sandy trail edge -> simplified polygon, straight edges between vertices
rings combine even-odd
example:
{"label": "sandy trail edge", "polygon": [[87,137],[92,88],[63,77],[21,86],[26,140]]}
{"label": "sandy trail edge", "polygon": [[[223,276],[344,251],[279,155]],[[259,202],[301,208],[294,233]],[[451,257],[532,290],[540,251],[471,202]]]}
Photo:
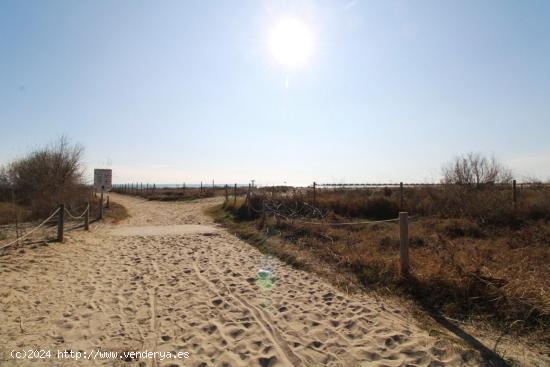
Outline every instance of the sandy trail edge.
{"label": "sandy trail edge", "polygon": [[[28,360],[11,359],[10,352],[14,349],[50,349],[53,358],[36,361],[38,365],[243,366],[410,366],[477,365],[473,352],[461,349],[447,340],[434,338],[419,328],[396,307],[387,305],[366,295],[352,296],[344,294],[313,275],[292,268],[275,259],[266,257],[253,248],[217,226],[203,212],[204,208],[214,204],[218,198],[186,203],[150,202],[113,194],[112,199],[128,207],[131,217],[118,225],[102,223],[95,224],[89,234],[82,231],[67,233],[66,242],[13,253],[0,258],[0,365],[28,365]],[[85,360],[57,359],[57,351],[70,350],[89,353],[98,350],[119,352],[128,351],[189,352],[189,359],[156,360],[143,358],[128,362],[109,358]],[[275,278],[266,280],[258,279],[258,269],[272,268]]]}

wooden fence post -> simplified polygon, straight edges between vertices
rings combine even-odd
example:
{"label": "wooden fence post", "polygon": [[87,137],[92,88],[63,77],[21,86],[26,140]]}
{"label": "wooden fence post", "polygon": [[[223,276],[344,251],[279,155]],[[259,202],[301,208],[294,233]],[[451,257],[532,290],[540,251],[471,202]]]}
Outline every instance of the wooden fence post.
{"label": "wooden fence post", "polygon": [[99,219],[102,219],[103,217],[103,190],[101,193],[99,204]]}
{"label": "wooden fence post", "polygon": [[401,276],[407,276],[409,273],[409,250],[408,227],[408,212],[399,212],[400,234],[400,264]]}
{"label": "wooden fence post", "polygon": [[403,210],[404,198],[403,186],[403,182],[400,182],[400,210]]}
{"label": "wooden fence post", "polygon": [[234,187],[234,205],[236,205],[237,193],[237,185],[235,182]]}
{"label": "wooden fence post", "polygon": [[59,242],[63,242],[64,238],[64,212],[65,208],[64,204],[59,204],[58,220],[57,237],[57,241]]}
{"label": "wooden fence post", "polygon": [[313,185],[313,205],[315,208],[316,204],[316,183],[314,180]]}
{"label": "wooden fence post", "polygon": [[19,211],[19,207],[17,206],[16,205],[15,193],[12,188],[12,193],[11,191],[12,197],[12,202],[14,205],[16,211],[15,215],[15,219],[16,237],[16,246],[19,246],[19,243],[18,238],[20,237],[19,226],[19,215],[20,217]]}
{"label": "wooden fence post", "polygon": [[517,192],[516,185],[516,181],[514,178],[513,183],[513,194],[512,192],[513,200],[513,206],[514,210],[516,209],[517,205]]}
{"label": "wooden fence post", "polygon": [[87,206],[86,213],[84,219],[85,223],[84,224],[85,230],[89,231],[89,220],[90,204],[91,203],[87,202]]}
{"label": "wooden fence post", "polygon": [[227,203],[228,199],[228,186],[226,183],[225,188],[225,200]]}
{"label": "wooden fence post", "polygon": [[110,208],[110,197],[108,193],[107,196],[106,208]]}
{"label": "wooden fence post", "polygon": [[251,189],[251,185],[249,182],[248,189],[246,197],[246,201],[247,213],[248,218],[250,218],[250,197]]}

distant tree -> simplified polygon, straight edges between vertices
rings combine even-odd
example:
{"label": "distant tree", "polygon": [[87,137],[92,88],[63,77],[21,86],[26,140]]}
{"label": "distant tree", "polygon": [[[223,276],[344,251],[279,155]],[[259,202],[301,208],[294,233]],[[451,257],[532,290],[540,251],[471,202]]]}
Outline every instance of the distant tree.
{"label": "distant tree", "polygon": [[493,155],[489,158],[479,153],[470,152],[464,155],[456,157],[455,159],[443,167],[443,183],[449,184],[470,185],[478,187],[482,185],[497,183],[510,183],[513,177],[512,171],[501,163]]}

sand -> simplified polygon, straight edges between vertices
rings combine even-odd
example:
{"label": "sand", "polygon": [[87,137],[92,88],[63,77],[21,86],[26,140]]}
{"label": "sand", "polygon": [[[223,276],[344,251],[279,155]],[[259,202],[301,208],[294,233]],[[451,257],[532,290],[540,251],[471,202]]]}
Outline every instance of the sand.
{"label": "sand", "polygon": [[[472,352],[453,345],[447,338],[436,338],[416,325],[407,312],[370,295],[349,295],[342,293],[314,275],[294,269],[273,258],[267,257],[212,222],[202,211],[219,199],[185,203],[150,202],[112,194],[111,199],[127,207],[132,217],[118,224],[94,223],[89,233],[78,231],[66,233],[66,242],[10,253],[0,258],[0,365],[28,365],[30,361],[10,358],[11,350],[39,349],[53,351],[52,359],[36,359],[34,365],[181,366],[434,366],[478,365]],[[98,350],[120,352],[128,351],[189,352],[189,358],[165,360],[142,358],[125,361],[110,358],[90,360],[57,359],[57,351],[91,352]]]}

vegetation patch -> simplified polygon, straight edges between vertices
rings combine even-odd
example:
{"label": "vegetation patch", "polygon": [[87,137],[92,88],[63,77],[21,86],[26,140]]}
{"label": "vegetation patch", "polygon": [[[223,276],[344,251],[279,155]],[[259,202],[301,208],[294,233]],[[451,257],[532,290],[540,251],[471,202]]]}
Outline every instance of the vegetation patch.
{"label": "vegetation patch", "polygon": [[128,218],[130,216],[126,208],[126,207],[123,206],[115,202],[110,201],[109,208],[105,210],[105,218],[113,222],[114,223],[118,223],[123,220]]}
{"label": "vegetation patch", "polygon": [[[281,195],[273,195],[269,189],[259,189],[248,198],[227,201],[211,210],[210,214],[232,232],[266,253],[274,254],[292,265],[319,273],[343,287],[352,282],[369,289],[385,290],[414,300],[424,308],[442,312],[453,318],[484,320],[505,331],[512,325],[517,333],[540,339],[545,343],[550,343],[550,297],[548,292],[550,275],[549,262],[550,225],[547,221],[526,216],[519,220],[489,221],[452,207],[453,216],[411,209],[420,203],[433,202],[432,192],[420,188],[407,193],[409,211],[414,218],[409,225],[411,276],[405,279],[399,276],[399,228],[397,223],[381,223],[350,226],[331,226],[332,222],[349,222],[388,217],[387,205],[370,206],[372,202],[392,201],[397,205],[395,194],[382,190],[317,190],[314,206],[311,190],[298,190]],[[511,209],[513,218],[522,218],[528,205],[523,208]],[[483,192],[497,197],[501,195],[500,188],[494,188],[496,193],[484,187]],[[523,190],[523,200],[542,194]],[[451,196],[456,193],[450,188],[440,188]],[[363,208],[378,208],[374,213]],[[478,207],[479,213],[489,208]],[[445,202],[450,198],[439,198]]]}

